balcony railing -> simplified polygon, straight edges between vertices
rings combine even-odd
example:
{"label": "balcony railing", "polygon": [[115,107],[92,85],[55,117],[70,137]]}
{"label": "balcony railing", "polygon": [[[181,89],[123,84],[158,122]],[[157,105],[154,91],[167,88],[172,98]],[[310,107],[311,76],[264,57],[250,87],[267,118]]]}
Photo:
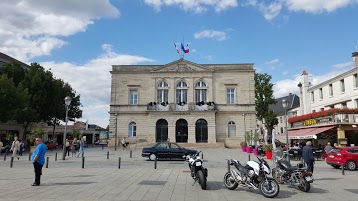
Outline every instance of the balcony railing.
{"label": "balcony railing", "polygon": [[163,104],[156,104],[154,105],[153,103],[147,105],[147,110],[150,111],[214,111],[215,109],[215,105],[214,103],[210,103],[210,105],[206,104],[202,105],[192,104],[193,103],[185,104],[180,104],[180,105],[175,103]]}

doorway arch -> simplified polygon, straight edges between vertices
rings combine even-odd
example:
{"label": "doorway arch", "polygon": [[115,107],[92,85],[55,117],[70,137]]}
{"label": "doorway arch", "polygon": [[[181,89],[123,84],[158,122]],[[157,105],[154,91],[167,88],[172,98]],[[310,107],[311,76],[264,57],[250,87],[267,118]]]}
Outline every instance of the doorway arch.
{"label": "doorway arch", "polygon": [[165,142],[167,140],[168,136],[168,122],[164,119],[159,119],[156,123],[156,142]]}
{"label": "doorway arch", "polygon": [[179,119],[178,121],[177,119],[176,126],[176,142],[183,143],[187,143],[188,141],[188,124],[186,120],[184,119]]}
{"label": "doorway arch", "polygon": [[196,143],[207,143],[208,141],[208,128],[207,121],[204,119],[200,119],[196,121],[195,130],[196,139]]}

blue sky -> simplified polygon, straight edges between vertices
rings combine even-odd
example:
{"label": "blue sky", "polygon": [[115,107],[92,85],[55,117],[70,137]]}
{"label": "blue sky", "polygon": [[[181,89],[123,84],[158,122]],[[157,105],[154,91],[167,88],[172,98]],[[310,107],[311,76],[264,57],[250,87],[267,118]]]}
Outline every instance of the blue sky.
{"label": "blue sky", "polygon": [[231,63],[254,63],[257,72],[270,74],[275,85],[274,89],[276,98],[298,92],[297,83],[301,73],[305,70],[311,75],[312,83],[316,84],[348,70],[353,67],[351,53],[357,51],[358,41],[358,0],[194,0],[63,0],[59,1],[37,0],[1,0],[0,5],[2,11],[0,15],[0,51],[27,63],[38,62],[47,69],[51,69],[55,76],[69,82],[81,97],[84,112],[83,119],[106,128],[109,121],[110,75],[111,65],[130,64],[165,64],[178,59],[173,42],[179,45],[182,40],[189,44],[190,53],[185,55],[185,59],[200,64]]}

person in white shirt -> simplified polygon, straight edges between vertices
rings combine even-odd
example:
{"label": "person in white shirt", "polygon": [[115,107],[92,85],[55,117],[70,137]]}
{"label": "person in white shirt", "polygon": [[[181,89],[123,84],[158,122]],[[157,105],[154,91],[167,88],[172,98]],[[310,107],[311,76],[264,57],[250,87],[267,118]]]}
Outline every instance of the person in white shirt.
{"label": "person in white shirt", "polygon": [[10,151],[13,151],[13,153],[12,157],[15,157],[13,158],[17,157],[19,161],[19,157],[18,152],[20,149],[20,141],[19,143],[18,138],[19,137],[15,136],[15,141],[13,141]]}

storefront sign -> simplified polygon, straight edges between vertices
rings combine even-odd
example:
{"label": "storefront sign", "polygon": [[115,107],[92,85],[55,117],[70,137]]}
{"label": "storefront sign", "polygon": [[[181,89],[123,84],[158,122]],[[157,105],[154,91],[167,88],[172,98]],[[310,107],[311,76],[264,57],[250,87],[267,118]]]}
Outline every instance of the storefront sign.
{"label": "storefront sign", "polygon": [[304,126],[309,126],[319,124],[332,122],[332,118],[330,117],[324,117],[315,119],[310,119],[300,122],[296,122],[292,123],[292,127],[294,128]]}

